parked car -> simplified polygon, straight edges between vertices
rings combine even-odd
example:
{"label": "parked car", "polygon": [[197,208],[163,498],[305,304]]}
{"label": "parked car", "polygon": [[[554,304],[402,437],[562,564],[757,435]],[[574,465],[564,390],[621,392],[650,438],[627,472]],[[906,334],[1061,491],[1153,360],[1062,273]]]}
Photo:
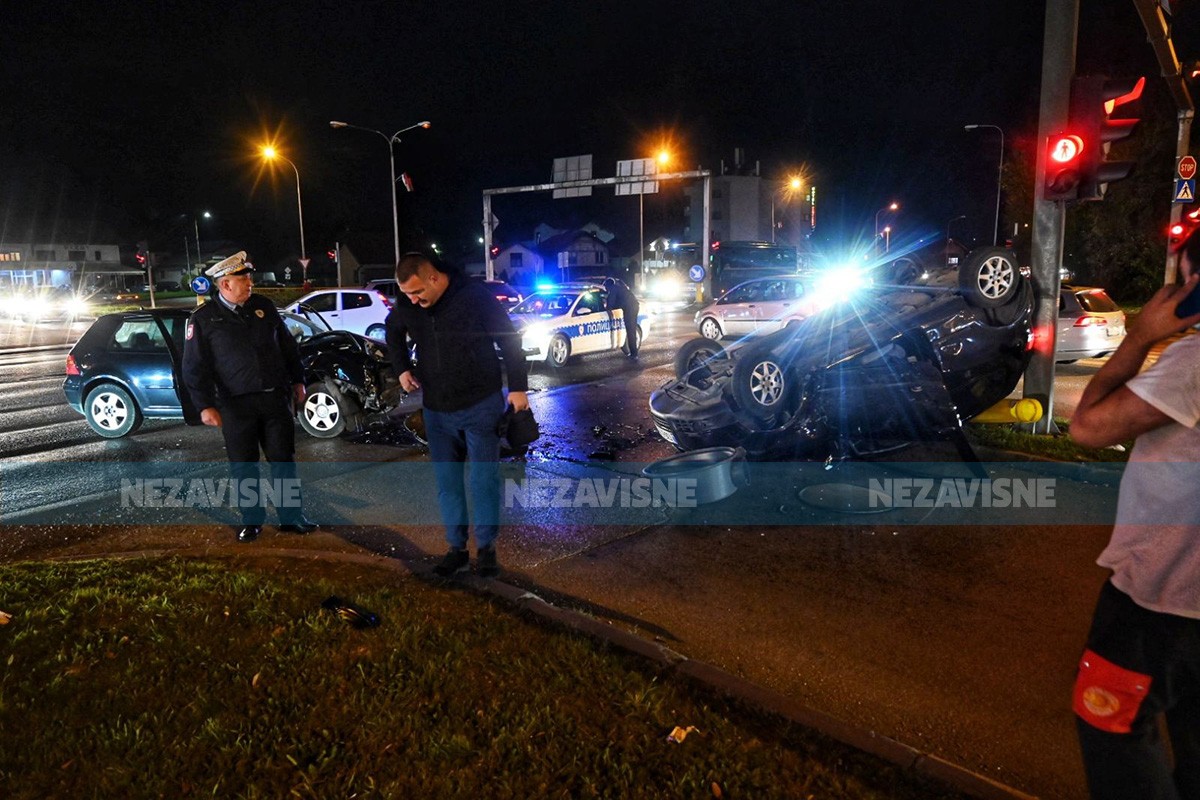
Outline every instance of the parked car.
{"label": "parked car", "polygon": [[1124,340],[1126,333],[1126,319],[1124,313],[1102,288],[1079,286],[1063,285],[1060,291],[1056,349],[1056,362],[1070,363],[1082,358],[1092,358],[1110,355]]}
{"label": "parked car", "polygon": [[[556,287],[539,290],[526,297],[509,312],[522,338],[522,348],[528,360],[544,359],[553,367],[562,367],[574,356],[590,353],[616,351],[624,349],[626,336],[622,309],[608,309],[607,293],[602,286],[587,284],[564,284]],[[648,315],[638,315],[638,348],[650,323]]]}
{"label": "parked car", "polygon": [[297,313],[301,305],[319,313],[325,322],[334,330],[344,330],[382,341],[385,336],[385,320],[392,307],[392,301],[377,289],[359,288],[334,288],[313,291],[287,306],[286,310]]}
{"label": "parked car", "polygon": [[504,281],[480,279],[486,285],[490,288],[497,299],[507,311],[511,311],[515,306],[521,302],[522,296],[519,291]]}
{"label": "parked car", "polygon": [[369,281],[364,288],[373,291],[380,293],[394,303],[401,295],[397,282],[394,278],[388,278],[384,279],[377,279]]}
{"label": "parked car", "polygon": [[650,413],[660,435],[681,450],[721,446],[741,447],[759,458],[861,457],[883,453],[923,439],[949,439],[964,446],[961,424],[1010,395],[1031,357],[1034,291],[1012,253],[995,247],[972,253],[956,276],[928,275],[924,285],[863,287],[862,292],[775,333],[749,337],[741,346],[728,349],[705,337],[683,344],[675,359],[676,377],[650,395]]}
{"label": "parked car", "polygon": [[[199,424],[199,410],[192,407],[188,393],[181,390],[180,368],[189,309],[154,309],[102,315],[76,343],[67,358],[64,391],[68,404],[85,418],[92,429],[103,438],[119,438],[135,432],[146,418],[184,418],[190,424]],[[349,332],[331,330],[314,315],[298,315],[282,311],[285,324],[299,344],[308,394],[297,420],[305,431],[316,438],[331,438],[358,428],[368,415],[386,412],[404,397],[387,358],[384,344]]]}
{"label": "parked car", "polygon": [[795,324],[820,310],[823,304],[815,292],[807,290],[808,281],[797,276],[778,276],[752,279],[734,286],[715,301],[701,308],[693,318],[701,335],[712,340],[774,331],[789,324]]}

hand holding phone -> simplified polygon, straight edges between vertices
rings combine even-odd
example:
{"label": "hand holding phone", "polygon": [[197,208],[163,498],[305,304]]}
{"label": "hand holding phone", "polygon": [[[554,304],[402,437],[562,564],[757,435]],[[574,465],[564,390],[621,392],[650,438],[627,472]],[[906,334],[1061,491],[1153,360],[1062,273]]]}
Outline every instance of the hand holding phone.
{"label": "hand holding phone", "polygon": [[1176,308],[1175,313],[1177,317],[1182,318],[1190,317],[1200,312],[1200,283],[1200,281],[1179,304]]}

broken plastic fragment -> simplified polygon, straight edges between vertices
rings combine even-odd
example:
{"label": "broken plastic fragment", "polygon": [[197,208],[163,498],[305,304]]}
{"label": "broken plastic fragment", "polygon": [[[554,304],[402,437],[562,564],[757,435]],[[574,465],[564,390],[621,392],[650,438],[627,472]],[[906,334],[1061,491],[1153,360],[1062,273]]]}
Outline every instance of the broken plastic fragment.
{"label": "broken plastic fragment", "polygon": [[682,743],[688,734],[696,731],[695,726],[689,726],[685,727],[676,726],[665,739],[669,742],[676,743]]}

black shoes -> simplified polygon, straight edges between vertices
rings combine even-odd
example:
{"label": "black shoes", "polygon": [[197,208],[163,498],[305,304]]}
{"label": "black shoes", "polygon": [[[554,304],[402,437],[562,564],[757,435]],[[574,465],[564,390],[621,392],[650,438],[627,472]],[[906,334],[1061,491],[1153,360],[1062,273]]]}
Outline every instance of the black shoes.
{"label": "black shoes", "polygon": [[292,522],[280,525],[278,529],[282,532],[304,535],[317,530],[321,527],[302,516]]}
{"label": "black shoes", "polygon": [[236,529],[236,537],[238,542],[252,542],[256,540],[262,531],[262,525],[247,524]]}
{"label": "black shoes", "polygon": [[464,549],[451,548],[433,570],[435,574],[441,577],[451,577],[459,573],[467,572],[470,567],[469,552]]}
{"label": "black shoes", "polygon": [[477,550],[477,570],[480,577],[487,578],[496,578],[500,573],[500,569],[498,565],[495,548],[492,547]]}

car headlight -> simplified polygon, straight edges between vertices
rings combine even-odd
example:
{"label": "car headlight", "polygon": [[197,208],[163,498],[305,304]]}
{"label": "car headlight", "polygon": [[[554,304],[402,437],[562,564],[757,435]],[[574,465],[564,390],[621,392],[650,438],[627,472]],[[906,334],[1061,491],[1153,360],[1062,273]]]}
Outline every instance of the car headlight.
{"label": "car headlight", "polygon": [[548,326],[540,323],[534,323],[525,328],[522,334],[522,339],[539,340],[544,339],[548,333]]}
{"label": "car headlight", "polygon": [[77,297],[73,297],[63,302],[63,308],[65,313],[73,317],[83,316],[89,312],[90,308],[89,303],[85,299]]}

